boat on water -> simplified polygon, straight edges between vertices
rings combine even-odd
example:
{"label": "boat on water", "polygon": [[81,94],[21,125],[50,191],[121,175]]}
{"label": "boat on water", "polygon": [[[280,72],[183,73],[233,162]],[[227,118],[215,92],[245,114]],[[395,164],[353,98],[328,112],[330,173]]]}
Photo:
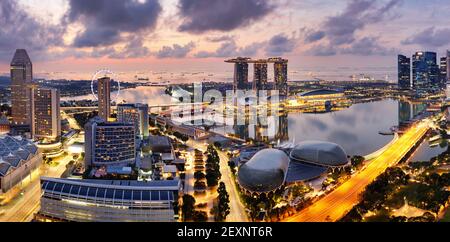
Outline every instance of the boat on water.
{"label": "boat on water", "polygon": [[379,131],[379,134],[385,136],[390,136],[395,135],[395,132],[389,131]]}
{"label": "boat on water", "polygon": [[430,143],[429,146],[429,147],[433,148],[439,146],[440,145],[439,142],[432,142],[434,143]]}

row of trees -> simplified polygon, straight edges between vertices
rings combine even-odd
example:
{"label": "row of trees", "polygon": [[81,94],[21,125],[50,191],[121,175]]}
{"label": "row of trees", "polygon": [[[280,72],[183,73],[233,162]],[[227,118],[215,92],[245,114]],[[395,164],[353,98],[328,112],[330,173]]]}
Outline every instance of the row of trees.
{"label": "row of trees", "polygon": [[205,182],[206,176],[204,172],[204,167],[205,163],[204,159],[203,154],[201,151],[196,149],[195,151],[194,164],[196,171],[194,174],[195,181],[194,188],[197,194],[198,193],[204,193],[207,187],[206,183]]}
{"label": "row of trees", "polygon": [[219,155],[217,151],[214,147],[213,145],[209,145],[207,149],[206,172],[206,178],[208,187],[214,187],[218,185],[220,178],[221,180],[220,163],[220,159]]}
{"label": "row of trees", "polygon": [[218,194],[217,200],[217,204],[212,210],[213,215],[214,213],[214,217],[215,221],[221,222],[225,221],[227,217],[230,213],[230,208],[229,204],[230,200],[229,199],[229,195],[223,182],[220,182],[219,186],[217,190]]}
{"label": "row of trees", "polygon": [[[182,220],[185,222],[189,221],[198,222],[206,222],[208,219],[207,213],[203,211],[196,210],[196,201],[194,197],[187,194],[183,196],[183,203],[181,208],[182,214]],[[221,182],[217,190],[218,194],[217,200],[217,204],[211,211],[214,215],[214,219],[221,222],[225,221],[227,217],[230,213],[229,199],[229,195],[223,182]]]}

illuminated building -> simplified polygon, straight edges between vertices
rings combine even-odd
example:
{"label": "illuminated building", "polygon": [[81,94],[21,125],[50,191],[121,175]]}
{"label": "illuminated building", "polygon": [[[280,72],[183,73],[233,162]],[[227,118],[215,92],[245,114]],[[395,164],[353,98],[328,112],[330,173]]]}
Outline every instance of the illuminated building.
{"label": "illuminated building", "polygon": [[335,108],[342,107],[346,107],[350,104],[350,100],[346,99],[344,91],[339,90],[319,89],[319,90],[308,91],[300,94],[293,99],[288,100],[286,107],[288,109],[298,109],[302,110],[306,112],[311,111],[320,112],[331,111]]}
{"label": "illuminated building", "polygon": [[252,192],[260,192],[262,193],[276,190],[284,184],[289,165],[289,158],[283,151],[274,149],[265,149],[255,154],[255,156],[239,168],[238,175],[238,182],[241,187]]}
{"label": "illuminated building", "polygon": [[111,79],[108,77],[105,77],[98,79],[98,106],[99,110],[98,111],[98,115],[105,120],[106,120],[107,122],[111,115]]}
{"label": "illuminated building", "polygon": [[60,102],[60,96],[59,91],[55,89],[40,88],[32,89],[32,93],[33,97],[32,102],[32,137],[35,139],[39,139],[56,140],[61,134]]}
{"label": "illuminated building", "polygon": [[447,72],[447,82],[450,82],[450,51],[448,50],[447,49],[446,57],[446,61],[447,61],[446,65],[447,69],[446,74]]}
{"label": "illuminated building", "polygon": [[441,57],[440,62],[440,81],[442,86],[445,86],[447,82],[447,68],[448,70],[447,63],[447,58],[449,57]]}
{"label": "illuminated building", "polygon": [[280,58],[273,58],[269,59],[269,61],[274,63],[274,78],[276,90],[280,91],[279,92],[279,95],[283,97],[287,97],[289,93],[288,92],[288,60],[287,60]]}
{"label": "illuminated building", "polygon": [[404,89],[410,89],[411,87],[411,59],[403,55],[398,55],[398,84],[399,88]]}
{"label": "illuminated building", "polygon": [[284,97],[288,96],[288,60],[281,58],[270,58],[266,60],[253,60],[250,58],[237,57],[237,58],[224,61],[227,63],[234,63],[234,90],[244,90],[248,89],[248,73],[249,63],[254,63],[254,73],[253,90],[263,90],[267,89],[267,67],[268,63],[274,63],[274,75],[275,89],[278,90],[280,95]]}
{"label": "illuminated building", "polygon": [[30,86],[33,80],[33,74],[32,63],[25,49],[17,49],[11,63],[10,72],[11,70],[11,96],[12,116],[12,120],[14,125],[31,125],[31,90]]}
{"label": "illuminated building", "polygon": [[42,192],[40,210],[36,216],[36,220],[41,221],[97,222],[177,222],[178,216],[175,212],[175,204],[180,196],[181,184],[179,180],[143,182],[135,181],[105,180],[77,180],[46,178],[41,178],[41,186]]}
{"label": "illuminated building", "polygon": [[439,86],[439,67],[437,63],[437,57],[436,53],[432,52],[417,52],[413,55],[412,62],[412,67],[413,87],[417,89],[426,89],[434,87]]}
{"label": "illuminated building", "polygon": [[286,184],[309,181],[317,178],[323,175],[330,169],[338,169],[343,168],[349,165],[349,161],[346,153],[339,145],[327,142],[317,142],[305,142],[301,143],[290,150],[289,155],[284,151],[276,149],[265,149],[258,152],[247,162],[239,167],[238,174],[238,183],[246,192],[253,193],[267,193],[272,192],[280,188]]}
{"label": "illuminated building", "polygon": [[141,138],[145,138],[149,136],[149,109],[148,105],[140,104],[119,104],[117,107],[117,118],[118,122],[123,123],[130,123],[135,125],[136,135]]}
{"label": "illuminated building", "polygon": [[42,157],[36,146],[31,141],[20,137],[4,136],[0,136],[0,202],[9,191],[16,187],[21,185],[24,180],[30,178],[31,174],[38,169],[42,161]]}
{"label": "illuminated building", "polygon": [[251,60],[249,58],[237,57],[239,58],[225,61],[228,63],[234,63],[234,85],[233,83],[234,90],[246,90],[248,87],[248,70],[249,66],[248,62]]}
{"label": "illuminated building", "polygon": [[259,60],[261,61],[256,61],[254,64],[254,75],[253,86],[253,90],[259,91],[260,90],[266,90],[267,88],[268,77],[267,75],[268,65],[266,60]]}
{"label": "illuminated building", "polygon": [[90,120],[85,126],[85,163],[86,167],[119,166],[126,166],[132,164],[134,164],[136,155],[135,146],[135,128],[133,124],[113,123],[109,123],[102,119],[98,117]]}

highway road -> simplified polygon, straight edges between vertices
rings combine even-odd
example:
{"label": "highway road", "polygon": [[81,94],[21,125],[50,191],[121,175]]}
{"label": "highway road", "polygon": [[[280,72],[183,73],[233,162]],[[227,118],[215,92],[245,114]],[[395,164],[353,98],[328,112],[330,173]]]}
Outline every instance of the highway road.
{"label": "highway road", "polygon": [[359,196],[370,183],[371,183],[388,168],[397,164],[413,147],[425,135],[429,128],[429,124],[425,121],[413,127],[395,142],[378,157],[371,161],[365,168],[333,191],[317,201],[312,205],[306,208],[295,215],[284,220],[284,222],[330,222],[339,220],[359,202]]}

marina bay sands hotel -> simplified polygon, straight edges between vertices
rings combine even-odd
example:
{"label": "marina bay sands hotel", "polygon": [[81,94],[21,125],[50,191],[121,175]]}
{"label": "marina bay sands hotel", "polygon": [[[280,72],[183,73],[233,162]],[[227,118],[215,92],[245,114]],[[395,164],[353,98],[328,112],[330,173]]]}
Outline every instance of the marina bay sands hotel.
{"label": "marina bay sands hotel", "polygon": [[227,63],[234,63],[234,90],[247,90],[249,87],[249,78],[248,76],[249,64],[254,64],[254,79],[252,85],[252,89],[257,91],[262,90],[268,90],[268,76],[267,72],[269,63],[274,63],[274,89],[279,91],[279,95],[286,97],[288,94],[288,60],[281,58],[275,58],[252,60],[254,59],[243,57],[238,57],[234,59],[230,59],[225,61]]}

